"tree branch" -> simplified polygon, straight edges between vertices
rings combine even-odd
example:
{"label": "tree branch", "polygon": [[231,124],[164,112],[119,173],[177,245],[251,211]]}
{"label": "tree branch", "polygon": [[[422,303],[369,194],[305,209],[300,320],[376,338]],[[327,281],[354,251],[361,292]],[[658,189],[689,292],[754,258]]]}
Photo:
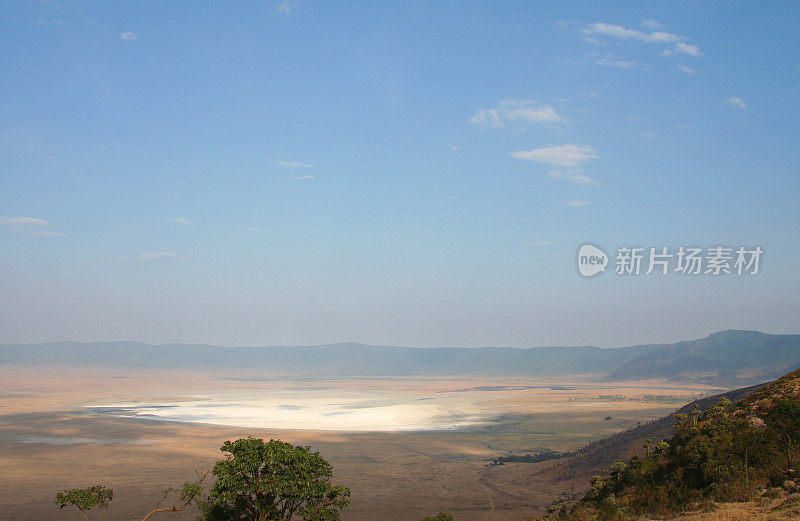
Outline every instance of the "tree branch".
{"label": "tree branch", "polygon": [[162,512],[177,512],[182,510],[189,505],[190,501],[186,501],[180,506],[175,506],[164,508],[159,509],[155,509],[146,515],[141,521],[145,521],[153,515]]}

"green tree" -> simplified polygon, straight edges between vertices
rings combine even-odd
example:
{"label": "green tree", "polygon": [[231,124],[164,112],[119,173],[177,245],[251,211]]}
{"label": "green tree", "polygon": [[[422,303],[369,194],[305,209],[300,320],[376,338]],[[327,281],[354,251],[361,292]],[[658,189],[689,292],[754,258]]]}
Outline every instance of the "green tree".
{"label": "green tree", "polygon": [[[146,521],[151,517],[159,513],[168,512],[177,512],[182,510],[194,503],[200,506],[200,501],[203,491],[203,483],[207,476],[208,472],[203,473],[196,470],[198,478],[197,482],[188,482],[184,483],[181,489],[177,490],[172,487],[165,489],[162,498],[150,512],[143,517],[141,521]],[[163,506],[174,492],[175,502],[170,506]]]}
{"label": "green tree", "polygon": [[[113,496],[113,490],[98,485],[82,489],[75,489],[67,490],[57,493],[55,501],[60,510],[67,506],[74,506],[80,511],[86,521],[88,521],[87,512],[97,507],[98,511],[98,518],[102,521],[102,509],[108,508]],[[198,481],[184,483],[181,489],[177,490],[170,486],[165,490],[162,498],[150,512],[143,517],[141,521],[146,521],[156,514],[166,512],[177,512],[194,503],[199,505],[203,492],[202,484],[209,472],[202,473],[197,470]],[[169,497],[175,495],[175,502],[170,506],[163,506]]]}
{"label": "green tree", "polygon": [[81,513],[86,521],[89,521],[86,512],[97,507],[98,519],[102,520],[102,509],[108,508],[109,504],[113,498],[113,490],[107,488],[99,485],[94,486],[82,489],[72,489],[58,492],[55,497],[55,502],[60,510],[70,505],[76,507]]}
{"label": "green tree", "polygon": [[439,512],[437,515],[424,518],[422,521],[454,521],[454,516],[450,514],[442,512]]}
{"label": "green tree", "polygon": [[209,521],[215,520],[238,521],[289,521],[297,518],[306,521],[339,521],[340,511],[349,504],[350,489],[332,484],[332,466],[317,453],[306,447],[294,446],[278,440],[265,441],[251,437],[233,441],[226,441],[220,450],[228,455],[225,459],[217,462],[212,471],[217,480],[212,488],[204,508],[205,518]]}
{"label": "green tree", "polygon": [[781,399],[776,402],[769,411],[764,419],[766,423],[772,430],[776,439],[782,447],[786,458],[787,469],[792,469],[794,459],[800,444],[800,403],[796,401],[788,399]]}
{"label": "green tree", "polygon": [[617,460],[610,468],[609,473],[615,483],[619,483],[622,479],[625,471],[628,467],[623,461]]}

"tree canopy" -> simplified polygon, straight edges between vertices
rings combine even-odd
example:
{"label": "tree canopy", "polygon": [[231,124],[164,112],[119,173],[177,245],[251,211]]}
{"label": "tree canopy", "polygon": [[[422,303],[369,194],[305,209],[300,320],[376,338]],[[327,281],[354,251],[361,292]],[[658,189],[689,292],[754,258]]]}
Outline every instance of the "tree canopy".
{"label": "tree canopy", "polygon": [[250,437],[233,441],[226,441],[220,450],[228,455],[225,459],[217,462],[212,471],[217,480],[211,490],[204,510],[207,521],[227,520],[244,521],[289,521],[297,518],[306,521],[339,521],[340,511],[349,504],[350,490],[345,487],[332,484],[332,466],[316,452],[312,452],[308,447],[295,446],[278,440],[266,441]]}
{"label": "tree canopy", "polygon": [[102,520],[102,509],[108,508],[109,504],[113,498],[113,490],[107,488],[99,485],[86,488],[65,490],[56,494],[55,502],[60,510],[71,505],[78,509],[86,520],[88,520],[86,512],[91,510],[97,507],[98,518]]}

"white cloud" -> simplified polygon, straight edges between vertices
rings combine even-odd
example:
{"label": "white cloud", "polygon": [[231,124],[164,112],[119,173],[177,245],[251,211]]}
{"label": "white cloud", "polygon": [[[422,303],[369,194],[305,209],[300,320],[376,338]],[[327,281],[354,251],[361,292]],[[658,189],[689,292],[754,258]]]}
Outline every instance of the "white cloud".
{"label": "white cloud", "polygon": [[461,150],[461,147],[457,145],[450,145],[450,149],[453,151],[457,151]]}
{"label": "white cloud", "polygon": [[747,107],[745,102],[742,98],[733,96],[734,97],[730,97],[725,101],[729,104],[733,106],[737,107],[741,109],[746,109]]}
{"label": "white cloud", "polygon": [[570,200],[572,201],[567,201],[563,203],[563,205],[568,207],[575,208],[579,208],[587,206],[587,205],[592,204],[588,201],[582,200]]}
{"label": "white cloud", "polygon": [[588,28],[584,29],[584,33],[601,35],[621,39],[632,39],[649,43],[675,43],[687,39],[686,37],[670,33],[659,31],[648,33],[633,29],[629,29],[619,25],[611,24],[601,22],[592,24]]}
{"label": "white cloud", "polygon": [[260,227],[252,226],[247,228],[250,231],[264,231],[264,228]]}
{"label": "white cloud", "polygon": [[497,128],[504,127],[505,125],[496,109],[479,109],[469,121],[478,124]]}
{"label": "white cloud", "polygon": [[637,66],[636,62],[632,60],[622,60],[616,59],[609,55],[605,56],[607,57],[600,58],[595,61],[599,65],[609,66],[619,68],[624,68],[628,69],[633,68]]}
{"label": "white cloud", "polygon": [[178,217],[171,219],[172,222],[184,225],[188,225],[192,224],[192,221],[183,217]]}
{"label": "white cloud", "polygon": [[292,9],[297,5],[296,2],[288,1],[281,1],[276,6],[276,12],[279,14],[287,14],[291,13]]}
{"label": "white cloud", "polygon": [[522,124],[537,123],[558,123],[563,121],[562,116],[552,107],[548,105],[539,105],[530,100],[505,100],[492,108],[478,110],[469,121],[481,125],[500,128],[511,122],[517,122]]}
{"label": "white cloud", "polygon": [[571,26],[580,22],[573,20],[564,20],[562,21],[557,21],[555,24],[556,28],[563,31],[567,29]]}
{"label": "white cloud", "polygon": [[171,251],[160,251],[162,252],[150,253],[143,253],[139,254],[139,259],[142,260],[166,259],[178,257],[176,253]]}
{"label": "white cloud", "polygon": [[62,26],[69,25],[65,21],[57,19],[50,19],[38,18],[36,23],[47,26],[52,25],[57,25]]}
{"label": "white cloud", "polygon": [[693,69],[684,65],[680,64],[676,66],[678,70],[687,74],[692,74],[696,71]]}
{"label": "white cloud", "polygon": [[276,161],[275,164],[282,168],[310,168],[316,166],[316,164],[293,161]]}
{"label": "white cloud", "polygon": [[46,220],[29,217],[10,217],[0,216],[0,224],[10,227],[13,229],[48,227],[53,225]]}
{"label": "white cloud", "polygon": [[508,110],[506,116],[510,120],[518,120],[534,122],[556,122],[561,121],[561,117],[551,106],[544,106],[540,108],[520,107]]}
{"label": "white cloud", "polygon": [[127,31],[129,32],[123,32],[119,34],[120,41],[121,40],[127,42],[132,42],[137,40],[138,36],[136,33]]}
{"label": "white cloud", "polygon": [[[699,56],[703,54],[697,46],[687,43],[688,38],[682,35],[661,31],[654,31],[648,32],[617,25],[600,22],[591,24],[582,31],[585,35],[596,40],[603,36],[612,38],[632,40],[659,45],[674,45],[673,49],[665,49],[661,54],[665,56],[670,56],[678,54],[685,54],[691,56]],[[641,25],[650,29],[656,29],[661,25],[653,20],[644,20]],[[611,65],[609,62],[604,64]],[[623,67],[625,65],[616,65]]]}
{"label": "white cloud", "polygon": [[656,29],[662,27],[662,24],[654,20],[650,19],[646,19],[642,21],[640,25],[651,29]]}
{"label": "white cloud", "polygon": [[53,226],[50,222],[42,219],[30,217],[19,217],[0,216],[0,225],[4,226],[11,230],[19,232],[28,233],[41,236],[65,236],[65,234],[47,229]]}
{"label": "white cloud", "polygon": [[[664,44],[673,43],[686,39],[686,37],[677,35],[672,33],[662,32],[653,32],[646,36],[644,41],[650,43],[660,43]],[[678,46],[685,44],[678,43]]]}
{"label": "white cloud", "polygon": [[676,46],[676,50],[683,53],[693,56],[699,56],[703,54],[698,47],[694,45],[683,43],[678,43]]}
{"label": "white cloud", "polygon": [[310,180],[315,179],[315,176],[311,175],[307,175],[303,176],[293,177],[286,178],[289,180]]}
{"label": "white cloud", "polygon": [[675,55],[680,53],[685,54],[691,56],[699,56],[703,55],[698,46],[687,44],[682,42],[677,44],[673,49],[667,49],[662,52],[662,56],[670,56]]}
{"label": "white cloud", "polygon": [[571,169],[561,170],[555,170],[548,173],[549,176],[555,178],[553,179],[566,180],[578,184],[599,184],[591,177],[584,174],[583,170],[576,168]]}
{"label": "white cloud", "polygon": [[535,241],[528,243],[528,245],[538,247],[544,246],[548,246],[556,244],[555,241],[549,241],[546,240],[542,241]]}
{"label": "white cloud", "polygon": [[568,145],[548,146],[526,151],[519,151],[509,154],[514,158],[534,161],[546,163],[558,166],[571,167],[577,167],[581,164],[598,157],[593,147],[586,145],[580,145],[566,144]]}
{"label": "white cloud", "polygon": [[644,39],[647,35],[640,31],[626,28],[622,26],[618,25],[603,23],[594,23],[584,30],[585,33],[590,34],[597,34],[614,37],[615,38],[623,38]]}

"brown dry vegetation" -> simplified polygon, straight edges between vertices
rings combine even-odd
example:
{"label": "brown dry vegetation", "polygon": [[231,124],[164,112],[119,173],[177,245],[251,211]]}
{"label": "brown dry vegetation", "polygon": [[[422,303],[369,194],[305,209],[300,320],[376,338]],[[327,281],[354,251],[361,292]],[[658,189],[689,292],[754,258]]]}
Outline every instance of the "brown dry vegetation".
{"label": "brown dry vegetation", "polygon": [[[669,521],[786,521],[800,519],[800,495],[781,493],[777,498],[771,499],[767,497],[756,501],[736,503],[715,503],[707,511],[689,512],[670,519]],[[649,518],[642,518],[641,521],[649,521]]]}
{"label": "brown dry vegetation", "polygon": [[[76,512],[58,511],[52,501],[57,490],[100,483],[115,490],[115,500],[104,518],[112,520],[134,519],[154,506],[162,489],[193,478],[195,467],[209,468],[220,456],[221,441],[252,435],[311,446],[333,464],[337,481],[351,487],[354,499],[342,518],[346,520],[415,520],[438,510],[452,511],[459,521],[523,519],[527,515],[541,511],[555,500],[583,492],[587,482],[582,474],[552,484],[550,472],[559,470],[563,460],[532,464],[512,463],[501,466],[487,466],[491,458],[510,453],[520,454],[545,448],[566,452],[601,437],[669,413],[675,406],[629,401],[606,403],[592,399],[553,409],[553,405],[569,402],[570,397],[620,394],[632,397],[651,392],[686,395],[704,389],[647,384],[599,384],[588,379],[564,378],[533,383],[578,384],[574,390],[518,389],[532,381],[516,379],[414,379],[338,380],[321,383],[334,394],[337,388],[374,387],[435,392],[491,385],[511,385],[517,390],[491,393],[492,405],[509,412],[502,421],[487,427],[450,431],[365,433],[256,429],[91,416],[80,410],[84,404],[118,400],[153,399],[216,389],[258,389],[286,382],[233,382],[210,375],[174,372],[126,374],[124,379],[106,371],[2,370],[0,381],[0,518],[17,520],[74,519]],[[19,443],[18,435],[33,435],[139,439],[148,444],[58,445]],[[170,519],[193,520],[194,512],[183,512]]]}

